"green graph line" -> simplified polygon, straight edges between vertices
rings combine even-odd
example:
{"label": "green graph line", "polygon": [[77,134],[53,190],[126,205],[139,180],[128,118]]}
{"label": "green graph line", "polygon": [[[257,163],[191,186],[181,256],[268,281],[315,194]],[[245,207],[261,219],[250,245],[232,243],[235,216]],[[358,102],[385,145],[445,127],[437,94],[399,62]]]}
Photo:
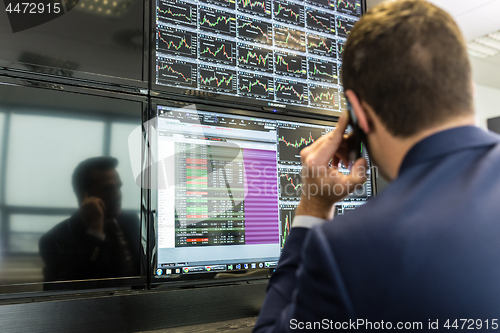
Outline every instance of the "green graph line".
{"label": "green graph line", "polygon": [[265,66],[268,60],[269,54],[270,53],[266,54],[266,56],[265,57],[260,54],[255,53],[257,52],[247,51],[247,54],[245,58],[245,56],[241,56],[239,59],[239,61],[244,62],[242,63],[248,64],[249,60],[249,58],[253,58],[256,59],[259,65],[262,63]]}
{"label": "green graph line", "polygon": [[262,86],[267,93],[269,90],[270,89],[266,86],[268,85],[261,82],[257,79],[256,81],[252,82],[251,82],[247,85],[242,85],[240,88],[240,90],[246,90],[249,92],[251,92],[252,88],[257,85]]}
{"label": "green graph line", "polygon": [[252,2],[251,0],[242,0],[238,1],[242,4],[242,6],[246,8],[246,7],[250,6],[251,9],[253,9],[253,7],[261,7],[264,11],[265,9],[265,1],[256,1]]}
{"label": "green graph line", "polygon": [[281,84],[278,84],[277,88],[276,86],[276,91],[284,91],[282,90],[288,91],[292,91],[300,100],[307,99],[307,95],[306,97],[305,94],[302,93],[302,94],[295,90],[294,86],[292,85],[289,86]]}
{"label": "green graph line", "polygon": [[278,10],[274,12],[275,16],[278,16],[281,12],[282,10],[286,12],[290,12],[290,15],[294,16],[296,22],[299,18],[300,13],[295,13],[292,8],[288,8],[284,6],[281,5],[281,3],[278,4]]}
{"label": "green graph line", "polygon": [[311,90],[309,93],[313,99],[314,103],[315,102],[319,100],[326,100],[324,101],[332,100],[333,102],[334,98],[334,94],[329,92],[324,93],[324,92],[319,93],[321,94],[315,95]]}
{"label": "green graph line", "polygon": [[170,49],[172,46],[175,50],[179,50],[182,47],[183,43],[185,47],[189,49],[193,48],[191,46],[187,44],[186,38],[185,36],[183,37],[182,38],[179,43],[178,46],[172,41],[167,42],[167,41],[163,39],[159,31],[158,34],[158,35],[161,40],[167,44],[167,48]]}
{"label": "green graph line", "polygon": [[309,43],[308,48],[313,48],[311,47],[318,48],[323,47],[328,51],[326,52],[331,53],[335,48],[335,44],[334,46],[333,42],[331,47],[328,47],[326,41],[322,40],[317,44],[316,44],[312,42]]}
{"label": "green graph line", "polygon": [[219,53],[222,51],[224,56],[229,60],[233,60],[233,57],[227,54],[226,50],[225,49],[226,44],[223,44],[214,52],[211,51],[210,47],[206,47],[201,53],[200,51],[200,55],[207,53],[211,54],[214,57],[216,57],[218,53]]}
{"label": "green graph line", "polygon": [[297,39],[287,30],[287,36],[284,43],[287,44],[288,44],[289,39],[291,38],[296,43],[300,45],[304,45],[304,43]]}
{"label": "green graph line", "polygon": [[287,69],[286,68],[287,72],[296,73],[301,73],[305,74],[306,72],[306,71],[302,69],[294,70],[290,70],[288,62],[287,63],[285,59],[283,56],[279,55],[277,55],[276,62],[277,65],[285,65]]}
{"label": "green graph line", "polygon": [[205,24],[206,22],[209,26],[213,27],[217,25],[222,21],[224,21],[224,24],[228,24],[228,23],[231,19],[230,17],[222,16],[218,16],[216,22],[214,23],[210,22],[210,19],[209,21],[205,15],[203,19],[200,23],[200,26]]}
{"label": "green graph line", "polygon": [[323,72],[318,69],[316,64],[314,64],[313,74],[319,74],[327,76],[333,78],[337,78],[337,76],[336,76],[332,73],[333,74],[326,73],[328,72]]}
{"label": "green graph line", "polygon": [[338,28],[343,30],[346,35],[347,35],[351,32],[347,30],[347,27],[344,27],[339,19],[337,26]]}
{"label": "green graph line", "polygon": [[181,17],[185,17],[190,23],[192,19],[192,15],[190,14],[189,16],[185,14],[181,13],[173,13],[170,8],[166,9],[167,10],[162,10],[158,7],[157,7],[159,12],[165,14],[169,14],[173,17],[179,16]]}
{"label": "green graph line", "polygon": [[205,85],[210,85],[213,81],[217,81],[216,82],[217,87],[221,86],[224,82],[228,87],[233,79],[233,75],[229,76],[230,77],[224,76],[220,81],[215,75],[204,79],[202,75],[200,78],[201,83]]}
{"label": "green graph line", "polygon": [[175,74],[181,75],[183,79],[187,82],[191,80],[191,78],[186,78],[186,76],[181,72],[179,72],[175,70],[170,66],[166,64],[166,65],[162,67],[160,65],[159,68],[161,70],[166,69],[171,72]]}
{"label": "green graph line", "polygon": [[307,145],[314,142],[315,141],[312,137],[312,136],[311,132],[309,136],[307,139],[302,137],[298,143],[296,139],[295,142],[295,143],[290,142],[285,139],[284,136],[282,136],[277,140],[280,142],[284,142],[286,146],[290,146],[294,148],[299,148],[304,145]]}
{"label": "green graph line", "polygon": [[238,28],[246,28],[244,27],[249,26],[253,28],[258,29],[261,33],[266,39],[268,42],[269,40],[269,36],[258,26],[253,25],[252,22],[245,22],[245,23],[239,26]]}
{"label": "green graph line", "polygon": [[351,4],[348,0],[338,0],[337,5],[337,7],[340,7],[340,4],[343,4],[344,6],[344,8],[352,8],[352,10],[356,10],[360,5],[360,4],[356,2],[355,4]]}

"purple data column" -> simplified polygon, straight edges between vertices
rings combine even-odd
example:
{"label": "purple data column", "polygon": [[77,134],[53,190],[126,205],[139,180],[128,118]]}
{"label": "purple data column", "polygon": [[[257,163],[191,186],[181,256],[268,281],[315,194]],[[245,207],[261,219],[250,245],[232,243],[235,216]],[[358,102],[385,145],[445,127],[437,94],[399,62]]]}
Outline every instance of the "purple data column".
{"label": "purple data column", "polygon": [[276,152],[272,151],[251,149],[243,149],[244,168],[245,178],[244,176],[245,198],[244,202],[245,216],[245,244],[274,244],[279,243],[279,232],[277,174],[277,165]]}

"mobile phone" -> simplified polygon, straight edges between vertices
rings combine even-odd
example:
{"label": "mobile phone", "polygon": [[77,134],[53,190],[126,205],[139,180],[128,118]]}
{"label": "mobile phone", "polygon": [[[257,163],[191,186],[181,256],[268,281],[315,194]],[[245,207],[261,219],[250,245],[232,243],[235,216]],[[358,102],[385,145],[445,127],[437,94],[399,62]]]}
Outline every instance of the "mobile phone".
{"label": "mobile phone", "polygon": [[348,137],[347,141],[348,145],[349,168],[351,168],[355,161],[363,156],[363,146],[366,138],[364,133],[359,126],[358,120],[356,116],[348,99],[346,98],[347,102],[348,118],[349,116],[348,125],[346,130]]}

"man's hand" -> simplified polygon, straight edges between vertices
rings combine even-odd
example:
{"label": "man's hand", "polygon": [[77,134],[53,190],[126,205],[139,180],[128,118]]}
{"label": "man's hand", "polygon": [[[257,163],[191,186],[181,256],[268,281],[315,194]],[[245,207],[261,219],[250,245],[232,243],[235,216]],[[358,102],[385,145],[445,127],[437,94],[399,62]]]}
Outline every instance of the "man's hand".
{"label": "man's hand", "polygon": [[100,198],[96,197],[91,197],[85,192],[83,200],[81,204],[79,213],[88,229],[93,230],[99,233],[104,234],[104,213],[106,206]]}
{"label": "man's hand", "polygon": [[336,129],[320,138],[315,142],[301,151],[302,169],[302,190],[301,201],[296,210],[296,215],[306,215],[318,217],[324,219],[329,219],[333,218],[333,208],[335,203],[345,197],[358,186],[363,184],[367,178],[367,163],[364,158],[360,158],[355,162],[349,175],[345,175],[340,172],[337,167],[342,160],[346,166],[348,164],[347,149],[347,139],[344,134],[349,119],[343,114],[339,119],[338,125]]}

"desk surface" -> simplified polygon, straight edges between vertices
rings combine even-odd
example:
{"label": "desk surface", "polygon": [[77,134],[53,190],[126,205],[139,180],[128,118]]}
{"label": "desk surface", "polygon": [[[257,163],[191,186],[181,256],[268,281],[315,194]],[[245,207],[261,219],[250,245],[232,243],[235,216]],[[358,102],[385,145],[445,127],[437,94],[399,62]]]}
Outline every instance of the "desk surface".
{"label": "desk surface", "polygon": [[144,331],[141,333],[184,333],[211,332],[224,333],[222,332],[250,333],[258,317],[249,317],[240,319],[224,321],[219,322],[202,324],[198,325],[186,326],[148,331]]}

